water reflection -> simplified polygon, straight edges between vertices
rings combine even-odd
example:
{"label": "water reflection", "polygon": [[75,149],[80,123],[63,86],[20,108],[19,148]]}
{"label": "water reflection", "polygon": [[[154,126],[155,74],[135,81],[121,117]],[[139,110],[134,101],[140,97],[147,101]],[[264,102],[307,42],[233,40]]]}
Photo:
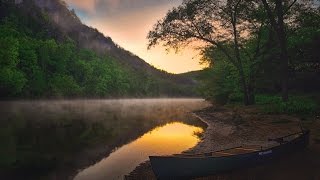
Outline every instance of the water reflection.
{"label": "water reflection", "polygon": [[194,146],[198,143],[199,139],[195,134],[203,132],[203,128],[185,124],[178,122],[174,122],[154,129],[144,135],[136,140],[128,144],[123,146],[112,153],[106,158],[102,160],[98,163],[80,172],[75,178],[75,180],[82,180],[93,179],[97,180],[108,179],[108,180],[115,179],[123,179],[123,176],[129,173],[137,166],[141,163],[147,160],[149,155],[167,155],[172,154],[179,153],[190,148]]}

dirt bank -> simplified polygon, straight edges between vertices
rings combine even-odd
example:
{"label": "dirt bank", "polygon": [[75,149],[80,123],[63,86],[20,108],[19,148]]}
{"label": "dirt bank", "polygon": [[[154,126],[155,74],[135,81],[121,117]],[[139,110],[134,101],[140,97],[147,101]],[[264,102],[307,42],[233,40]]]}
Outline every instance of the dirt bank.
{"label": "dirt bank", "polygon": [[[206,152],[240,145],[263,146],[269,146],[268,138],[273,138],[300,131],[300,119],[294,116],[282,115],[276,115],[262,114],[255,108],[232,108],[210,107],[196,112],[194,114],[209,125],[202,137],[202,141],[197,146],[187,151],[197,153]],[[301,124],[306,128],[311,130],[310,146],[304,151],[289,155],[282,158],[277,161],[262,166],[235,171],[230,172],[209,177],[197,178],[200,179],[284,179],[305,179],[316,180],[320,179],[320,145],[319,141],[320,127],[320,120],[310,119]],[[139,179],[156,179],[153,173],[149,162],[145,162],[136,168],[126,179],[134,180]]]}

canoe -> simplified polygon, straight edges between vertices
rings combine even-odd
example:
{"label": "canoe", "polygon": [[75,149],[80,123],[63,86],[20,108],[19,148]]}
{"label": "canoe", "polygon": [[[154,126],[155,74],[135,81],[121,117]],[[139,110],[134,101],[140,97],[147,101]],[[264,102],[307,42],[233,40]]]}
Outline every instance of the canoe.
{"label": "canoe", "polygon": [[194,177],[200,177],[212,175],[218,173],[260,164],[292,152],[304,149],[309,144],[309,130],[303,130],[300,132],[269,140],[277,143],[273,146],[265,148],[249,147],[240,146],[217,151],[200,154],[183,154],[167,156],[149,156],[150,161],[154,172],[158,179],[184,179]]}

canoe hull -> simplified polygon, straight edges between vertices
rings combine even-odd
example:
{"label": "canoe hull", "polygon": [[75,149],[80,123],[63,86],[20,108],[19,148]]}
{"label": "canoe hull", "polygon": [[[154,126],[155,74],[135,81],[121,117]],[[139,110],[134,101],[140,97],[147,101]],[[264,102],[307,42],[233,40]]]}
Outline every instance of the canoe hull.
{"label": "canoe hull", "polygon": [[216,157],[209,156],[209,157],[202,156],[198,157],[182,156],[149,156],[152,168],[158,179],[167,179],[189,177],[198,177],[212,175],[221,172],[228,171],[241,168],[255,165],[260,164],[291,152],[300,150],[304,148],[308,145],[309,133],[310,132],[306,132],[297,138],[287,143],[271,148],[259,151],[244,154]]}

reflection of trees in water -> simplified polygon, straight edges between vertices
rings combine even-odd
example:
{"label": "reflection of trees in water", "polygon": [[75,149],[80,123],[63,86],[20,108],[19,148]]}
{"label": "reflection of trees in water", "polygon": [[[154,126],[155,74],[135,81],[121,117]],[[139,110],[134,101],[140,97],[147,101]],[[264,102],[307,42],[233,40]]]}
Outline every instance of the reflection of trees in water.
{"label": "reflection of trees in water", "polygon": [[[2,157],[6,156],[9,158],[1,158],[9,168],[19,160],[22,169],[28,167],[29,171],[34,171],[39,167],[46,169],[42,172],[49,172],[53,170],[57,167],[62,167],[61,163],[70,162],[74,167],[85,166],[91,163],[90,161],[108,153],[114,148],[127,143],[131,140],[135,139],[156,126],[170,122],[179,120],[191,124],[198,122],[185,113],[205,107],[206,103],[202,100],[198,99],[157,99],[139,100],[135,100],[83,100],[39,101],[22,101],[0,102],[0,114],[2,118],[0,129],[4,138],[9,141],[1,141],[1,147],[8,147],[6,151],[1,153]],[[98,146],[102,146],[100,153],[86,154],[79,159],[87,158],[80,165],[74,162],[79,157],[73,152],[81,152],[83,148]],[[37,176],[38,171],[32,172]],[[19,174],[14,171],[13,174]]]}

